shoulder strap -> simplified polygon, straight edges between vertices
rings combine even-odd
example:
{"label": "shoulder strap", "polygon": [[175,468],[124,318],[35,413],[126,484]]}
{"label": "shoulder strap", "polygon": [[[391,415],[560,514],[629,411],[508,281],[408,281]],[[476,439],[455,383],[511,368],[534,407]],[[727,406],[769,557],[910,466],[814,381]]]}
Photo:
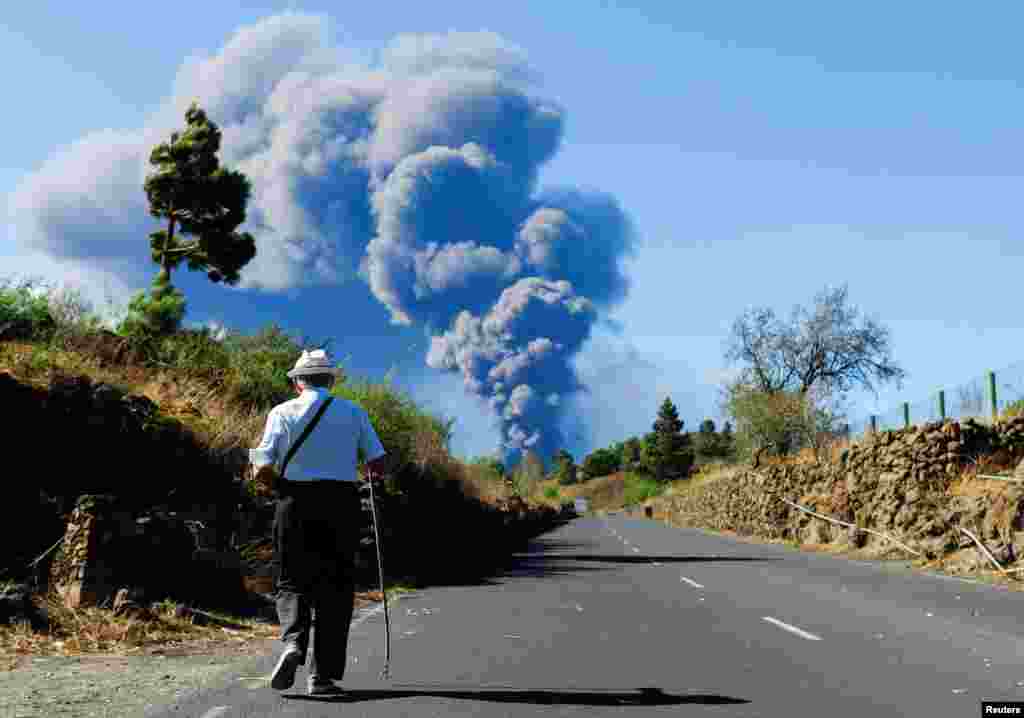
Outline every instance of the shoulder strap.
{"label": "shoulder strap", "polygon": [[286,468],[294,455],[304,442],[307,437],[315,427],[326,410],[333,400],[334,397],[328,397],[293,445],[289,449],[283,462],[280,474],[284,479]]}

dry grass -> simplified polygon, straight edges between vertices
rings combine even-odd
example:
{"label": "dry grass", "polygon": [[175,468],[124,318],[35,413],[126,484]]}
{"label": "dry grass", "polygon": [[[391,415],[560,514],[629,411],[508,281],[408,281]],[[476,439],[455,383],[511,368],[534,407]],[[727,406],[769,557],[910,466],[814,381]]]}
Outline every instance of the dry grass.
{"label": "dry grass", "polygon": [[207,446],[216,451],[258,444],[264,426],[266,413],[234,407],[223,395],[221,387],[191,376],[182,370],[166,369],[155,370],[136,366],[102,366],[95,357],[73,351],[49,349],[25,342],[2,342],[0,346],[0,371],[8,371],[20,382],[42,389],[47,388],[51,379],[58,374],[81,374],[89,376],[94,384],[106,383],[128,393],[145,396],[158,404],[163,414],[179,421],[195,434]]}
{"label": "dry grass", "polygon": [[[636,483],[644,481],[643,477],[632,475],[626,472],[619,472],[614,474],[589,480],[585,482],[561,487],[555,479],[539,482],[529,498],[531,502],[557,507],[578,497],[587,498],[592,511],[613,511],[622,509],[630,495],[637,491]],[[673,496],[703,485],[709,482],[731,477],[747,467],[721,463],[705,464],[698,473],[689,478],[671,482],[660,496],[655,496],[643,502],[653,501],[656,507],[661,499]],[[557,498],[551,498],[544,495],[545,490],[556,487],[559,492]]]}
{"label": "dry grass", "polygon": [[[26,656],[130,655],[151,652],[207,653],[218,647],[239,647],[252,642],[278,638],[280,628],[278,624],[237,617],[217,611],[205,611],[231,626],[195,625],[191,618],[178,618],[174,613],[176,605],[172,602],[156,604],[152,619],[146,620],[115,616],[111,610],[93,607],[70,610],[53,597],[43,602],[49,613],[50,627],[48,631],[33,632],[28,624],[0,625],[0,670],[13,670]],[[356,608],[383,600],[380,591],[356,592]],[[389,603],[402,594],[414,590],[409,586],[397,583],[387,586]]]}
{"label": "dry grass", "polygon": [[25,623],[0,627],[0,664],[10,669],[23,656],[71,656],[96,653],[122,655],[157,646],[177,645],[196,641],[241,642],[275,637],[279,627],[249,619],[213,614],[239,627],[197,626],[189,619],[175,617],[173,603],[160,604],[151,621],[115,616],[111,610],[97,608],[67,609],[59,600],[47,599],[46,604],[50,619],[50,631],[35,633]]}
{"label": "dry grass", "polygon": [[699,472],[688,479],[672,482],[665,492],[665,496],[679,495],[698,488],[712,482],[730,478],[749,468],[741,465],[718,463],[713,463],[702,466]]}

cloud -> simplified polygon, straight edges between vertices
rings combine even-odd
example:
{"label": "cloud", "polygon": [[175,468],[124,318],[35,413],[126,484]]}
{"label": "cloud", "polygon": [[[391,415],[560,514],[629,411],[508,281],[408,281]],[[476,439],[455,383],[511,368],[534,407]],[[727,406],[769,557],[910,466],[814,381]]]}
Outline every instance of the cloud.
{"label": "cloud", "polygon": [[148,214],[142,187],[150,148],[179,126],[187,104],[197,100],[223,132],[222,162],[247,174],[253,189],[245,228],[256,237],[257,257],[243,269],[240,289],[283,292],[362,279],[397,324],[420,324],[435,336],[427,364],[463,375],[464,386],[490,408],[507,447],[557,450],[568,398],[581,388],[571,361],[605,311],[623,299],[630,287],[621,262],[634,251],[636,233],[614,197],[592,190],[538,187],[539,170],[559,150],[565,110],[537,90],[537,74],[522,49],[489,32],[398,35],[372,65],[329,43],[326,18],[287,12],[238,29],[216,53],[188,58],[177,73],[171,93],[141,129],[92,133],[58,154],[22,182],[12,197],[19,246],[62,262],[75,261],[138,284],[153,273],[146,236],[158,226]]}
{"label": "cloud", "polygon": [[143,169],[138,160],[141,149],[141,136],[137,133],[105,131],[89,135],[58,152],[17,187],[10,200],[10,211],[15,222],[17,242],[25,251],[41,253],[54,258],[109,264],[127,256],[148,254],[148,245],[138,239],[146,236],[148,226],[145,199],[142,189]]}

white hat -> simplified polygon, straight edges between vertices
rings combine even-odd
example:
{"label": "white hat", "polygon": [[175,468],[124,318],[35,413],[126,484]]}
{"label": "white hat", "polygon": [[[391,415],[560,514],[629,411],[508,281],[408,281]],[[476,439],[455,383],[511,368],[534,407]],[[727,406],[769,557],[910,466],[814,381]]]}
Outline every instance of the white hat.
{"label": "white hat", "polygon": [[296,378],[304,376],[329,374],[339,378],[344,374],[340,368],[334,367],[323,349],[308,351],[303,351],[292,370],[286,373],[289,378]]}

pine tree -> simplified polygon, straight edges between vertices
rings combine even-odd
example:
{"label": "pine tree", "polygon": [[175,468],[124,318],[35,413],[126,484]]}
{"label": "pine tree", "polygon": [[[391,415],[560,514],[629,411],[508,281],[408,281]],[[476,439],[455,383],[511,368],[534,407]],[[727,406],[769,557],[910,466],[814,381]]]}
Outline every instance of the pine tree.
{"label": "pine tree", "polygon": [[574,457],[567,451],[563,449],[558,452],[555,457],[556,468],[555,473],[557,480],[560,485],[569,485],[577,483],[578,478],[577,467],[574,461]]}
{"label": "pine tree", "polygon": [[688,447],[687,439],[681,434],[684,423],[679,417],[677,409],[670,398],[666,397],[659,410],[657,418],[653,425],[653,445],[651,449],[655,477],[659,482],[687,476],[693,463],[693,453]]}
{"label": "pine tree", "polygon": [[729,459],[734,454],[735,448],[735,439],[731,422],[726,421],[720,434],[722,456]]}
{"label": "pine tree", "polygon": [[695,437],[695,451],[697,456],[703,461],[707,461],[717,457],[720,452],[720,446],[719,435],[716,433],[714,421],[710,419],[706,419],[701,422],[698,432]]}
{"label": "pine tree", "polygon": [[240,280],[239,272],[256,254],[254,238],[248,233],[235,231],[246,219],[246,207],[251,191],[249,182],[243,173],[222,168],[217,157],[221,142],[221,132],[194,103],[185,114],[186,128],[183,133],[173,132],[169,141],[156,146],[150,156],[150,164],[156,169],[146,177],[144,185],[152,216],[167,222],[166,228],[150,233],[151,259],[161,267],[153,285],[151,299],[142,294],[133,298],[124,328],[128,332],[139,329],[159,334],[177,330],[185,312],[184,296],[171,284],[170,273],[185,259],[189,270],[206,272],[211,282],[233,285]]}
{"label": "pine tree", "polygon": [[639,468],[639,464],[641,460],[641,441],[636,437],[631,437],[623,444],[622,457],[622,468],[627,471],[635,471]]}

